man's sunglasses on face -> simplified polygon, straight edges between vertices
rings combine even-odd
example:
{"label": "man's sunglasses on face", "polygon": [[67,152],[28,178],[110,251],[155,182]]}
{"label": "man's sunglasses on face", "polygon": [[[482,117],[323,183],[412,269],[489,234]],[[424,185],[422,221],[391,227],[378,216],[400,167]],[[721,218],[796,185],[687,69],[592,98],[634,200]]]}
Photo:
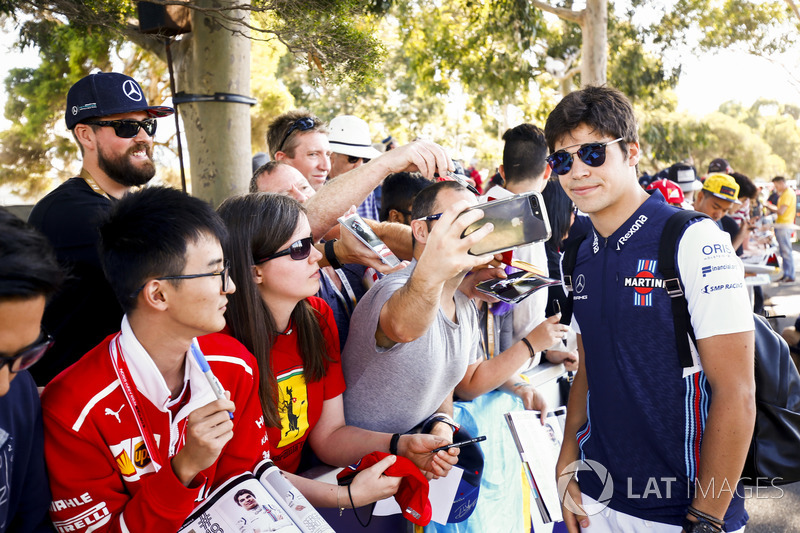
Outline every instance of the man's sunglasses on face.
{"label": "man's sunglasses on face", "polygon": [[297,120],[292,123],[286,133],[281,142],[277,151],[281,151],[290,135],[296,130],[302,131],[306,131],[312,129],[316,124],[313,118],[305,117]]}
{"label": "man's sunglasses on face", "polygon": [[28,369],[41,359],[46,352],[54,343],[54,339],[47,333],[43,330],[39,337],[35,342],[19,351],[15,354],[7,357],[0,357],[0,369],[8,365],[10,372],[15,373]]}
{"label": "man's sunglasses on face", "polygon": [[87,121],[83,124],[95,125],[114,128],[116,136],[122,138],[132,138],[137,136],[141,127],[151,138],[155,134],[157,127],[156,119],[151,118],[140,121],[129,119],[106,121]]}
{"label": "man's sunglasses on face", "polygon": [[585,164],[591,167],[598,167],[604,164],[606,157],[606,147],[623,140],[623,138],[619,138],[612,141],[601,143],[589,143],[581,145],[577,151],[570,153],[565,149],[559,150],[548,156],[546,160],[552,171],[557,175],[564,175],[571,171],[573,162],[573,154],[577,154],[578,158]]}
{"label": "man's sunglasses on face", "polygon": [[358,162],[360,160],[362,160],[364,164],[368,163],[371,159],[360,157],[347,155],[348,163],[350,164],[354,164]]}
{"label": "man's sunglasses on face", "polygon": [[294,242],[287,248],[254,262],[256,264],[260,264],[286,255],[290,256],[292,260],[299,261],[308,258],[312,245],[312,237],[308,237]]}

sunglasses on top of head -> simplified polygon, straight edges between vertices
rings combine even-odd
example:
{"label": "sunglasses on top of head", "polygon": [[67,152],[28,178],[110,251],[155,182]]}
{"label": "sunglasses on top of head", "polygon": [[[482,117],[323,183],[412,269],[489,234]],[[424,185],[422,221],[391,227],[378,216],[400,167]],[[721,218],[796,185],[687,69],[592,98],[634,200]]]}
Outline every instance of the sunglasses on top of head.
{"label": "sunglasses on top of head", "polygon": [[155,118],[149,118],[144,120],[139,121],[131,119],[127,119],[107,121],[86,121],[84,124],[101,126],[114,128],[116,136],[122,138],[132,138],[138,135],[140,128],[144,130],[152,138],[157,130],[157,123]]}
{"label": "sunglasses on top of head", "polygon": [[316,123],[314,119],[307,117],[303,117],[291,123],[289,128],[283,138],[281,142],[277,151],[281,151],[290,135],[297,130],[302,131],[306,131],[311,129],[315,127]]}
{"label": "sunglasses on top of head", "polygon": [[288,248],[261,259],[255,261],[254,264],[260,264],[286,255],[290,256],[292,260],[298,261],[303,260],[309,257],[312,245],[312,237],[307,237],[291,243]]}
{"label": "sunglasses on top of head", "polygon": [[604,164],[606,157],[606,147],[623,140],[623,138],[618,138],[614,140],[600,143],[589,143],[581,145],[579,149],[571,153],[563,149],[555,152],[547,157],[546,160],[552,171],[557,175],[564,175],[571,171],[573,162],[573,154],[576,154],[583,163],[591,167],[598,167]]}

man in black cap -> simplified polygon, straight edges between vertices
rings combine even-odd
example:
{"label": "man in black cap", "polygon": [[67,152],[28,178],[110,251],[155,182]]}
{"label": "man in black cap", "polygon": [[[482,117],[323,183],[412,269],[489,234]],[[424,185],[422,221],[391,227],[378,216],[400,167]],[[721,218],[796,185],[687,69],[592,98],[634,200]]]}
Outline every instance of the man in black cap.
{"label": "man in black cap", "polygon": [[67,180],[37,203],[30,216],[29,222],[46,235],[55,248],[58,260],[69,274],[68,281],[46,308],[43,324],[56,341],[47,359],[35,367],[32,373],[38,385],[44,385],[110,334],[119,330],[122,311],[103,274],[96,248],[99,222],[115,202],[133,187],[144,185],[156,174],[153,156],[153,137],[157,127],[156,118],[171,115],[174,111],[171,107],[149,106],[140,85],[133,79],[121,73],[97,72],[81,79],[72,86],[67,94],[66,125],[73,134],[82,154],[83,163],[80,175]]}

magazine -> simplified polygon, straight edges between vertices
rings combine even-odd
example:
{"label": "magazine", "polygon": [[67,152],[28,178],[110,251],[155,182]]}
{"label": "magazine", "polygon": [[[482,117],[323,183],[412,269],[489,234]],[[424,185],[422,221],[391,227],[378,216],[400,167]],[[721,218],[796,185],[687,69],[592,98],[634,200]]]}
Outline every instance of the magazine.
{"label": "magazine", "polygon": [[290,482],[271,461],[264,461],[257,466],[253,473],[246,472],[229,480],[215,490],[186,520],[178,533],[265,533],[269,532],[292,533],[330,533],[334,531],[302,494]]}
{"label": "magazine", "polygon": [[566,415],[566,408],[562,407],[548,413],[545,424],[541,423],[540,412],[526,410],[509,412],[504,415],[508,424],[524,465],[524,469],[531,487],[532,504],[531,513],[538,511],[544,523],[563,520],[556,478],[556,465],[563,438],[564,423]]}
{"label": "magazine", "polygon": [[516,272],[509,275],[504,279],[491,279],[481,282],[476,285],[476,290],[492,296],[502,301],[510,303],[518,303],[541,288],[553,285],[562,284],[560,280],[553,279],[536,274],[532,272]]}

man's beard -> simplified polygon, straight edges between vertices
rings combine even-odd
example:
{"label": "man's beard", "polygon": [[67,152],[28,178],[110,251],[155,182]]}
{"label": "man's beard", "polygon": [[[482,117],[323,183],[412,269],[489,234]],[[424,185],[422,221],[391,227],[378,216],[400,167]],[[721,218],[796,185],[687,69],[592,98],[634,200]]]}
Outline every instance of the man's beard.
{"label": "man's beard", "polygon": [[[152,150],[147,144],[139,144],[129,149],[126,153],[119,156],[113,157],[107,157],[101,146],[98,151],[98,164],[100,168],[106,175],[119,184],[129,187],[140,186],[149,182],[155,176],[155,166],[152,160]],[[149,159],[148,164],[136,165],[131,161],[131,153],[144,149]]]}

